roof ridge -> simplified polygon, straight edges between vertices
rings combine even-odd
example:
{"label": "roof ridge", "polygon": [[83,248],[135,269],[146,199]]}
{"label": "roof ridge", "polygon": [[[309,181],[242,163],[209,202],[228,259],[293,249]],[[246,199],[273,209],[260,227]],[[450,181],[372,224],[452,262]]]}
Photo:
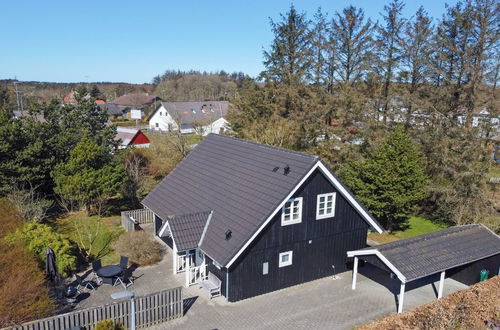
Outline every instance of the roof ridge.
{"label": "roof ridge", "polygon": [[171,215],[173,216],[169,217],[170,219],[175,218],[181,217],[192,216],[206,213],[210,213],[214,210],[209,210],[205,211],[199,211],[188,213],[176,215]]}
{"label": "roof ridge", "polygon": [[[481,228],[480,224],[466,224],[464,225],[458,225],[430,232],[407,238],[374,246],[372,248],[379,250],[381,248],[391,247],[395,247],[401,245],[409,246],[410,245],[416,244],[424,240],[424,241],[431,238],[436,234],[441,233],[440,235],[445,236],[451,235],[457,233],[458,231],[462,231],[467,230],[473,228]],[[443,234],[442,231],[448,231]]]}
{"label": "roof ridge", "polygon": [[209,133],[206,137],[214,137],[241,142],[241,143],[254,145],[262,148],[274,150],[293,154],[304,157],[306,158],[319,160],[321,158],[318,156],[314,155],[296,151],[278,147],[268,145],[252,141],[250,141],[234,137],[223,135],[213,133]]}

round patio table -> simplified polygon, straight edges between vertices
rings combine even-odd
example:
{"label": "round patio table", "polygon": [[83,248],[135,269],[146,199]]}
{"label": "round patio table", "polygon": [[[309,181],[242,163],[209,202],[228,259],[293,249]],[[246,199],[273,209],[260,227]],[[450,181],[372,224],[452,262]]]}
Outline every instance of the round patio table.
{"label": "round patio table", "polygon": [[106,265],[108,266],[104,266],[97,271],[97,275],[101,277],[111,278],[120,275],[122,272],[122,268],[118,265]]}

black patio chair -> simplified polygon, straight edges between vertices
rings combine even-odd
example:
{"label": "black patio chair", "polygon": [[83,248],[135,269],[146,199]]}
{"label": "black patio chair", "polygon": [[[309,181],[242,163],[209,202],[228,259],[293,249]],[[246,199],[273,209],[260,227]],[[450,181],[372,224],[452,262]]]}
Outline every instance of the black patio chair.
{"label": "black patio chair", "polygon": [[92,261],[92,266],[94,277],[99,281],[97,282],[103,283],[103,279],[99,276],[98,276],[97,272],[101,267],[102,269],[101,260],[99,259]]}
{"label": "black patio chair", "polygon": [[115,284],[118,282],[120,282],[124,288],[126,288],[134,283],[132,282],[133,277],[129,270],[125,269],[120,276],[118,276],[115,282]]}
{"label": "black patio chair", "polygon": [[120,259],[120,266],[123,271],[127,270],[128,266],[128,262],[129,258],[125,256],[121,256]]}
{"label": "black patio chair", "polygon": [[113,285],[114,287],[115,282],[114,278],[109,277],[105,277],[103,278],[102,279],[102,283],[107,284]]}
{"label": "black patio chair", "polygon": [[76,275],[77,283],[78,283],[77,288],[77,290],[84,289],[90,289],[95,290],[95,288],[93,284],[89,281],[83,281],[82,277],[78,275]]}

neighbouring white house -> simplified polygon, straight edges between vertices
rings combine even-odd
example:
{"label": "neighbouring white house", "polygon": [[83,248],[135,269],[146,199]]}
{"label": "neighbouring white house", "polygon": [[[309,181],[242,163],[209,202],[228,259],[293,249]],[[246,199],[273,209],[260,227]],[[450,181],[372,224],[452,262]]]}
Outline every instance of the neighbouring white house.
{"label": "neighbouring white house", "polygon": [[167,132],[180,129],[181,133],[186,134],[199,134],[204,136],[212,133],[219,134],[229,130],[229,123],[226,119],[229,108],[229,102],[225,101],[206,101],[202,102],[162,102],[149,117],[149,129]]}

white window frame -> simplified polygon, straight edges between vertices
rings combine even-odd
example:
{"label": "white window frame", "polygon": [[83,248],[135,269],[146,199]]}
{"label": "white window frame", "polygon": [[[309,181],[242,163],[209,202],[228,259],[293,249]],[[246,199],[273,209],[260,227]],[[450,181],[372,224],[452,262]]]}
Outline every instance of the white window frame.
{"label": "white window frame", "polygon": [[[288,266],[292,265],[293,261],[293,251],[287,251],[279,254],[279,268]],[[289,256],[289,260],[285,262],[282,262],[282,257],[283,255],[287,255]]]}
{"label": "white window frame", "polygon": [[[301,197],[295,197],[297,198],[292,198],[290,199],[283,205],[281,215],[281,225],[283,226],[301,223],[302,219],[302,210],[303,198]],[[289,220],[285,220],[285,209],[288,203],[292,203],[298,201],[298,217],[297,219],[293,219],[293,217],[294,213],[293,213],[291,205],[290,206],[290,218]]]}
{"label": "white window frame", "polygon": [[[330,218],[335,216],[336,196],[336,192],[332,192],[330,193],[318,194],[317,197],[316,214],[316,218],[317,220],[321,219]],[[333,212],[329,213],[326,212],[327,208],[326,204],[329,196],[332,196],[332,211]],[[325,201],[324,214],[321,215],[319,214],[320,210],[320,200],[321,196],[325,198]]]}

